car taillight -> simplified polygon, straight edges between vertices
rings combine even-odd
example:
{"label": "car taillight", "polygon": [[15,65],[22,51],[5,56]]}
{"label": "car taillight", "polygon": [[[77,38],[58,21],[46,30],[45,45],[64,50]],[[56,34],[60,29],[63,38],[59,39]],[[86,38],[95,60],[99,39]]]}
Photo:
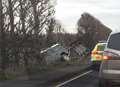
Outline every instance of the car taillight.
{"label": "car taillight", "polygon": [[118,54],[115,53],[111,51],[104,51],[103,58],[103,60],[112,60],[116,59],[116,58]]}
{"label": "car taillight", "polygon": [[112,58],[109,56],[103,56],[103,60],[108,60]]}

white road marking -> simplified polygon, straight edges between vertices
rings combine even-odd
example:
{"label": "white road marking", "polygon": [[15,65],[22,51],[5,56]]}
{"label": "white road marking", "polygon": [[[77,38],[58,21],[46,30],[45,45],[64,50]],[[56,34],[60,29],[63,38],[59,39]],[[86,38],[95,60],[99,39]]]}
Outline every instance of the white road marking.
{"label": "white road marking", "polygon": [[88,71],[75,77],[70,79],[71,80],[68,80],[55,86],[56,87],[60,87],[72,81],[84,76],[94,71],[91,70],[89,71]]}

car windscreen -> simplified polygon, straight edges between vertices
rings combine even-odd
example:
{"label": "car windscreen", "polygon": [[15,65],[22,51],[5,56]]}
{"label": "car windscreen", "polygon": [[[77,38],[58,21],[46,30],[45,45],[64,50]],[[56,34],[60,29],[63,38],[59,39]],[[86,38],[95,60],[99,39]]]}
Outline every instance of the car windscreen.
{"label": "car windscreen", "polygon": [[115,34],[111,35],[108,42],[108,46],[107,47],[111,49],[120,50],[120,33]]}

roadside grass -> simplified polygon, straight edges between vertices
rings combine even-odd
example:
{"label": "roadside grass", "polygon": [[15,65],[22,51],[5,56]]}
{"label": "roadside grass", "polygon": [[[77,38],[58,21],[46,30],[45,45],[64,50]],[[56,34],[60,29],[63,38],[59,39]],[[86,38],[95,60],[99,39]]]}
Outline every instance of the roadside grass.
{"label": "roadside grass", "polygon": [[[52,70],[54,70],[60,68],[69,66],[73,66],[77,65],[82,66],[87,65],[89,60],[89,57],[84,57],[84,56],[80,58],[73,58],[69,61],[64,61],[60,62],[62,61],[57,61],[57,62],[46,65],[44,64],[40,64],[42,65],[38,64],[32,65],[32,64],[27,67],[30,71],[29,70],[30,74],[40,73],[45,72]],[[19,66],[21,67],[16,67],[15,70],[10,69],[6,70],[5,74],[7,78],[7,80],[12,80],[20,77],[21,76],[27,75],[26,68],[25,66]],[[0,80],[4,80],[4,79],[1,73],[0,74]]]}
{"label": "roadside grass", "polygon": [[2,73],[0,73],[0,80],[11,80],[16,78],[15,74],[13,73],[7,73],[9,72],[5,73],[6,78],[4,77]]}

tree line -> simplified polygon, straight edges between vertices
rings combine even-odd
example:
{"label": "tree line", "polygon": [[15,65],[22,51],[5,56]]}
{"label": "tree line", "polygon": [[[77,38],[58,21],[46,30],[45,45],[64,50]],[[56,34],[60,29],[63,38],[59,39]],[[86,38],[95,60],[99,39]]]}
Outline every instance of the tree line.
{"label": "tree line", "polygon": [[[54,16],[55,12],[55,8],[56,0],[0,0],[0,78],[3,79],[7,79],[6,72],[7,71],[17,71],[15,70],[21,67],[24,67],[26,72],[28,75],[31,74],[31,68],[34,64],[35,66],[44,64],[44,60],[40,53],[41,50],[46,48],[56,43],[59,43],[68,47],[73,45],[80,41],[81,42],[82,42],[87,45],[86,46],[90,47],[94,45],[90,45],[85,41],[87,41],[91,39],[90,35],[88,36],[86,35],[90,34],[94,35],[89,31],[89,32],[83,35],[83,34],[80,30],[84,27],[80,24],[84,24],[79,21],[83,19],[79,19],[78,22],[78,33],[76,34],[70,34],[66,33],[60,21],[56,20]],[[88,29],[89,25],[86,29],[85,25],[83,30]],[[82,34],[82,38],[81,36]]]}
{"label": "tree line", "polygon": [[16,70],[22,67],[24,67],[25,68],[21,70],[23,70],[29,75],[30,75],[32,70],[31,69],[32,66],[44,65],[44,58],[40,55],[40,51],[54,44],[59,43],[63,45],[69,45],[71,37],[75,39],[75,35],[73,35],[66,33],[64,28],[59,20],[55,19],[54,15],[55,13],[55,9],[56,1],[54,0],[0,0],[0,78],[3,79],[7,79],[6,71],[7,72],[8,71],[12,72],[16,72]]}
{"label": "tree line", "polygon": [[[41,63],[42,58],[41,60],[39,53],[41,48],[46,46],[45,42],[49,40],[46,39],[50,39],[49,34],[53,31],[51,27],[53,25],[53,21],[55,25],[54,13],[55,13],[54,7],[55,5],[53,0],[0,0],[0,75],[1,75],[3,79],[7,79],[6,74],[5,74],[7,69],[9,69],[14,70],[20,66],[24,65],[26,71],[29,75],[30,71],[30,62],[34,61],[33,60],[37,62],[35,63]],[[44,35],[43,33],[47,31],[48,34],[49,32],[48,36]]]}

